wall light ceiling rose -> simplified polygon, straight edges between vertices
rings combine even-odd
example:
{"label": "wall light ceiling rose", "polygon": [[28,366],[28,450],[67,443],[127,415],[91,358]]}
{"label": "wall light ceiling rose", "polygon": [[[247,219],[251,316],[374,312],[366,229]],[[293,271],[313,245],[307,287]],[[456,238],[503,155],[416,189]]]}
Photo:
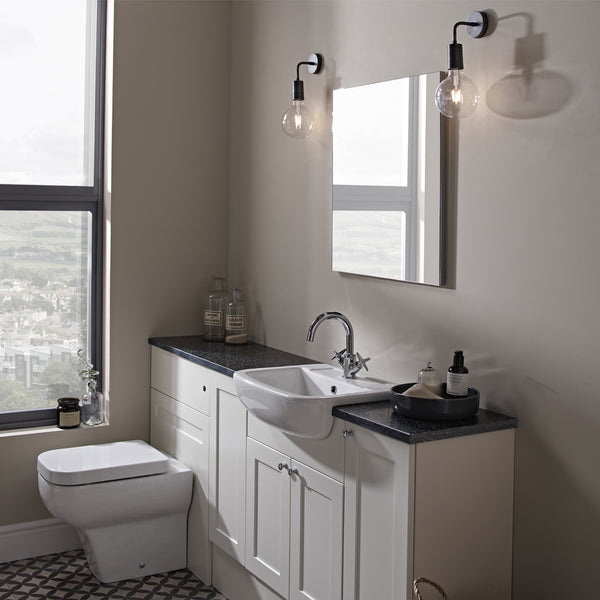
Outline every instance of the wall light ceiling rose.
{"label": "wall light ceiling rose", "polygon": [[453,40],[448,47],[448,76],[437,86],[435,98],[436,104],[441,113],[450,118],[463,118],[470,115],[475,110],[480,98],[477,88],[473,81],[463,74],[463,59],[462,44],[457,43],[457,27],[466,26],[467,34],[473,38],[480,38],[486,36],[489,31],[489,17],[486,11],[473,11],[466,21],[458,21],[453,28]]}
{"label": "wall light ceiling rose", "polygon": [[301,139],[305,138],[312,133],[315,125],[315,119],[313,114],[309,107],[304,103],[304,82],[300,80],[299,71],[301,65],[307,65],[307,69],[309,73],[314,74],[320,73],[323,67],[323,58],[321,54],[314,53],[309,56],[308,61],[302,61],[297,64],[296,71],[296,79],[293,83],[292,105],[288,109],[283,115],[282,120],[282,127],[284,132],[290,137],[294,139]]}

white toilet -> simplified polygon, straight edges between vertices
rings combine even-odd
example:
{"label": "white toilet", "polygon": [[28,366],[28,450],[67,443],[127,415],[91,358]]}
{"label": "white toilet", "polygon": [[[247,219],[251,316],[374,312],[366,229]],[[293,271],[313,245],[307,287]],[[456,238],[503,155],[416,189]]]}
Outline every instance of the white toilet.
{"label": "white toilet", "polygon": [[193,477],[190,469],[142,441],[127,441],[53,450],[39,454],[37,463],[39,492],[46,506],[53,515],[76,528],[82,542],[91,570],[101,582],[110,582],[180,569],[186,567],[186,540],[187,516],[192,494]]}

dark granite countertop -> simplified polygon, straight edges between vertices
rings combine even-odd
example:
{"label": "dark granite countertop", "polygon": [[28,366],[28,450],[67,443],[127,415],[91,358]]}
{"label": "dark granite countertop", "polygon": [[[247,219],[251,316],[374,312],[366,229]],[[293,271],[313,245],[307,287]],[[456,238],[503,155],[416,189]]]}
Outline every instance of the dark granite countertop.
{"label": "dark granite countertop", "polygon": [[432,421],[413,419],[401,415],[394,411],[391,400],[368,403],[333,407],[333,415],[347,421],[410,444],[438,440],[512,428],[517,427],[517,419],[487,410],[481,409],[471,418],[452,421]]}
{"label": "dark granite countertop", "polygon": [[303,357],[252,342],[241,345],[230,345],[218,342],[207,342],[200,336],[178,336],[176,337],[158,337],[149,339],[150,344],[175,354],[181,357],[231,377],[235,371],[252,368],[284,366],[315,363],[316,361]]}
{"label": "dark granite countertop", "polygon": [[[333,415],[346,421],[410,444],[488,432],[517,427],[517,419],[487,410],[480,409],[473,418],[454,421],[430,421],[411,419],[400,415],[394,411],[390,401],[376,402],[333,407]],[[148,339],[150,344],[198,364],[231,377],[235,371],[244,369],[317,363],[314,360],[251,342],[246,345],[227,345],[223,343],[204,341],[201,336],[178,336],[174,337],[157,337]]]}

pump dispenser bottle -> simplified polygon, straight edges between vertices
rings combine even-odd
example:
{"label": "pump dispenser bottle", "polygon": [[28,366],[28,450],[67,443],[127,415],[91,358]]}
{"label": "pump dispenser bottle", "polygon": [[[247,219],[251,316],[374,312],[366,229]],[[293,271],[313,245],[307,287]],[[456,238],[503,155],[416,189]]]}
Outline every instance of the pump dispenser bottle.
{"label": "pump dispenser bottle", "polygon": [[446,392],[449,396],[464,397],[468,395],[468,383],[469,371],[464,365],[464,358],[463,353],[460,349],[454,352],[454,357],[453,364],[449,367],[447,375],[447,381]]}

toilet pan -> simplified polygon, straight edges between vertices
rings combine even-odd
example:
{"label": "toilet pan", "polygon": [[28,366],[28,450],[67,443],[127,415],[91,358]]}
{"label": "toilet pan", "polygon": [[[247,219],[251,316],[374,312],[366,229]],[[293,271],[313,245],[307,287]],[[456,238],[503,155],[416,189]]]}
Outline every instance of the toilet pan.
{"label": "toilet pan", "polygon": [[55,450],[43,453],[38,458],[38,487],[45,505],[54,516],[73,526],[78,532],[92,572],[101,582],[110,582],[180,569],[186,567],[186,538],[187,516],[192,494],[192,473],[190,469],[141,441],[130,441]]}

